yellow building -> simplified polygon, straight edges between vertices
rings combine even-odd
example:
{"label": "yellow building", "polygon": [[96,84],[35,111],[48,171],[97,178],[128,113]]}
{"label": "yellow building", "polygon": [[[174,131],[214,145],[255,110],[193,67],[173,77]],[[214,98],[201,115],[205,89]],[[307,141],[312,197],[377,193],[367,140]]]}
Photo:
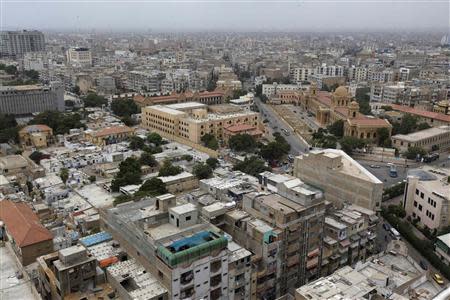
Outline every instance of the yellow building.
{"label": "yellow building", "polygon": [[19,139],[22,147],[27,147],[44,148],[48,146],[51,142],[53,137],[53,132],[52,128],[48,127],[47,125],[43,125],[39,124],[40,125],[30,125],[23,128],[19,131]]}
{"label": "yellow building", "polygon": [[126,140],[134,134],[134,130],[127,126],[113,126],[105,128],[95,131],[87,131],[85,134],[87,140],[94,144],[98,146],[102,146],[116,143],[121,142]]}
{"label": "yellow building", "polygon": [[203,135],[207,134],[211,134],[220,140],[224,140],[224,128],[233,125],[245,124],[254,126],[258,128],[262,128],[258,112],[245,111],[240,108],[229,105],[219,105],[209,106],[195,102],[188,102],[168,105],[156,105],[143,108],[142,113],[142,126],[152,131],[158,132],[163,136],[168,138],[177,137],[199,144]]}
{"label": "yellow building", "polygon": [[300,106],[314,114],[318,122],[324,127],[333,123],[339,120],[344,120],[344,136],[352,136],[369,140],[370,141],[376,141],[377,137],[377,129],[382,128],[388,129],[390,135],[392,130],[392,126],[387,120],[365,115],[359,113],[359,104],[352,99],[346,88],[342,86],[337,88],[334,93],[317,91],[317,87],[313,84],[309,92],[304,94],[300,99]]}

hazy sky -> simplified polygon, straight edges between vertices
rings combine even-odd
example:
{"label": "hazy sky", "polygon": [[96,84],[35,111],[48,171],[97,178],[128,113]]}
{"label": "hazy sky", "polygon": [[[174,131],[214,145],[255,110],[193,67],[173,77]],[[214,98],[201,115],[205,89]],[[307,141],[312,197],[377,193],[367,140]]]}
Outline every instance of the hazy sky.
{"label": "hazy sky", "polygon": [[51,29],[88,30],[94,29],[103,30],[137,29],[144,30],[152,29],[159,30],[298,30],[324,30],[328,31],[378,29],[449,29],[449,2],[445,0],[425,0],[421,1],[387,0],[325,0],[289,1],[225,0],[173,1],[169,2],[148,0],[96,0],[92,1],[50,0],[3,0],[1,6],[1,24],[3,29]]}

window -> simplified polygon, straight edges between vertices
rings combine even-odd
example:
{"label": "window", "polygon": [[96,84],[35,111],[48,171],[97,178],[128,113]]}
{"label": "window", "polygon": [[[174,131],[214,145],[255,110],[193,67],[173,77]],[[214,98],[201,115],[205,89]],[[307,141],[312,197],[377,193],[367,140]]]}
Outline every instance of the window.
{"label": "window", "polygon": [[419,191],[420,190],[416,189],[416,195],[419,195]]}
{"label": "window", "polygon": [[414,207],[417,207],[417,201],[414,201]]}
{"label": "window", "polygon": [[423,200],[424,198],[424,194],[425,193],[421,192],[420,196]]}
{"label": "window", "polygon": [[420,203],[418,208],[421,212],[422,210],[422,205]]}
{"label": "window", "polygon": [[186,218],[186,221],[190,221],[191,220],[191,216],[186,216],[185,220]]}

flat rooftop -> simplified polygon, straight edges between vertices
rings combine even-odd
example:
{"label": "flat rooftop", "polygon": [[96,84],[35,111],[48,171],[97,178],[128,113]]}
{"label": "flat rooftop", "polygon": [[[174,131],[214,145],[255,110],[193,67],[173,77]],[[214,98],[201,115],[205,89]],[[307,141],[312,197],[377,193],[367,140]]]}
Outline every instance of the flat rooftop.
{"label": "flat rooftop", "polygon": [[392,136],[392,138],[397,139],[408,142],[415,142],[434,137],[438,135],[450,132],[450,126],[441,126],[437,127],[434,127],[427,129],[408,134],[404,135],[405,134],[399,134]]}
{"label": "flat rooftop", "polygon": [[166,107],[171,109],[178,110],[192,109],[201,108],[206,108],[207,106],[208,105],[197,102],[185,102],[183,103],[179,103],[166,105]]}
{"label": "flat rooftop", "polygon": [[41,299],[31,292],[32,289],[31,282],[26,280],[25,277],[19,280],[16,276],[16,272],[21,272],[16,262],[15,254],[9,251],[9,247],[0,247],[0,296],[1,299],[24,299],[37,300]]}

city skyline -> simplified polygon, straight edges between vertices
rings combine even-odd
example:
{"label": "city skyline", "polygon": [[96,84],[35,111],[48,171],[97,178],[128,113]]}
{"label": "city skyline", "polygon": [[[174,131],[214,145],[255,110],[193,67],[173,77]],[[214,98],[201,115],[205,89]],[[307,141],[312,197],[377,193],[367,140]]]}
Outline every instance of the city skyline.
{"label": "city skyline", "polygon": [[344,31],[349,30],[364,31],[409,30],[413,29],[422,31],[447,30],[449,26],[449,3],[442,1],[397,1],[377,3],[373,1],[298,1],[294,2],[288,1],[221,1],[172,1],[164,3],[157,1],[97,1],[91,2],[66,0],[68,1],[38,1],[34,2],[20,1],[3,2],[1,8],[2,21],[0,25],[2,30],[10,30],[26,28],[38,28],[42,30],[67,30],[84,31],[89,30],[112,31],[148,30],[161,31],[261,31]]}

